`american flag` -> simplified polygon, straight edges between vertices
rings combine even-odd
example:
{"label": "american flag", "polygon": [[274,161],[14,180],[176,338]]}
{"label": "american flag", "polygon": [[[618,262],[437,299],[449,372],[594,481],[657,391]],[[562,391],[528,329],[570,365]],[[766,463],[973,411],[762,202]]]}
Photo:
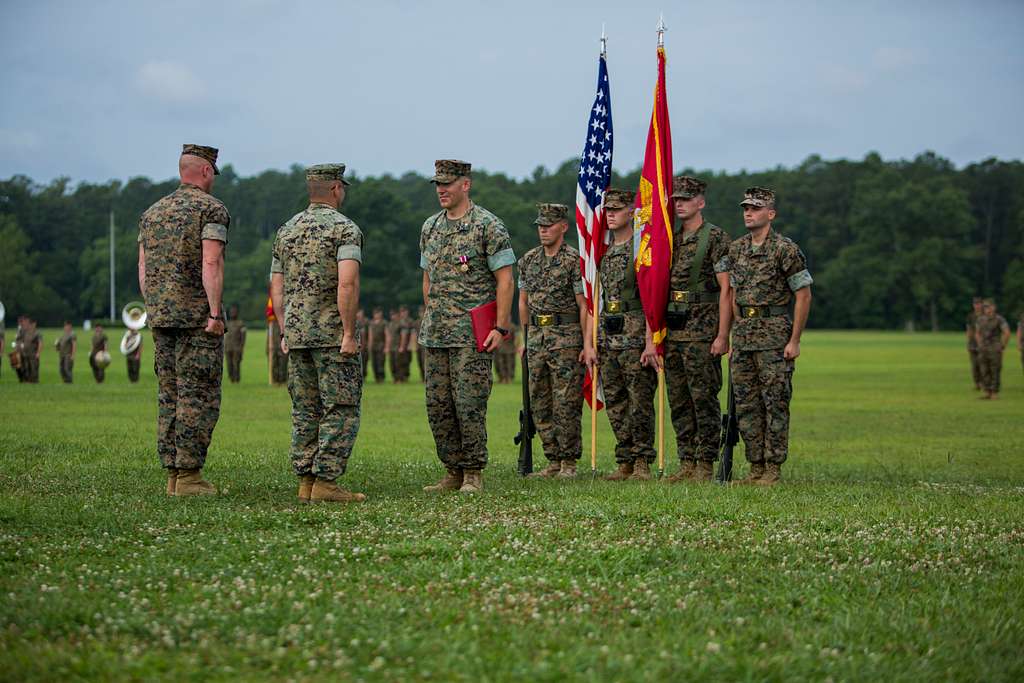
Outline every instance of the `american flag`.
{"label": "american flag", "polygon": [[[604,193],[608,189],[611,178],[613,139],[610,92],[605,53],[601,53],[599,63],[596,95],[589,117],[586,140],[581,160],[576,193],[576,220],[579,242],[581,276],[583,281],[585,298],[596,323],[601,302],[595,302],[594,287],[599,263],[605,251],[606,219],[604,209]],[[592,384],[594,380],[588,368],[584,382],[584,395],[589,405],[593,395]],[[598,410],[603,404],[603,392],[598,383]]]}

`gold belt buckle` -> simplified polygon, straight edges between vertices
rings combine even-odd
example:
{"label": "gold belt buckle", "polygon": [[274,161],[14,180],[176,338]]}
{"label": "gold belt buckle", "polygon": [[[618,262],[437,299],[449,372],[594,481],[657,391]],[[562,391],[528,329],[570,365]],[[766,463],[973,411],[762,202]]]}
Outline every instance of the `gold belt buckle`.
{"label": "gold belt buckle", "polygon": [[617,301],[607,301],[607,312],[612,313],[619,313],[621,310],[621,302],[616,300]]}
{"label": "gold belt buckle", "polygon": [[554,320],[554,316],[550,314],[537,315],[538,326],[548,326],[552,324]]}
{"label": "gold belt buckle", "polygon": [[755,306],[749,306],[745,307],[743,312],[745,318],[752,318],[756,317],[758,310]]}
{"label": "gold belt buckle", "polygon": [[685,291],[677,291],[675,290],[671,292],[673,302],[682,303],[688,301],[689,297],[689,292],[684,290]]}

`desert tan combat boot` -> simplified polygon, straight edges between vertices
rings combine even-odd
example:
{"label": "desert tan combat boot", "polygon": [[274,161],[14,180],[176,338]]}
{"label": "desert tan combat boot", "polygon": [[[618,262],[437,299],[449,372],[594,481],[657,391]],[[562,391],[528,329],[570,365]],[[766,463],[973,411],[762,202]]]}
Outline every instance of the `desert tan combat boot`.
{"label": "desert tan combat boot", "polygon": [[556,476],[562,478],[575,478],[577,474],[577,465],[576,460],[566,459],[561,461],[561,468],[559,472]]}
{"label": "desert tan combat boot", "polygon": [[622,481],[630,478],[634,470],[632,462],[627,462],[625,463],[619,463],[618,468],[615,472],[603,477],[604,480],[609,481]]}
{"label": "desert tan combat boot", "polygon": [[681,463],[679,471],[667,477],[667,481],[674,484],[693,479],[696,466],[696,461],[691,459],[684,459]]}
{"label": "desert tan combat boot", "polygon": [[750,470],[748,474],[745,478],[732,482],[736,485],[750,485],[755,484],[765,475],[765,463],[761,462],[750,463]]}
{"label": "desert tan combat boot", "polygon": [[781,464],[773,463],[768,462],[766,466],[765,472],[760,479],[753,482],[754,485],[761,486],[773,486],[781,482]]}
{"label": "desert tan combat boot", "polygon": [[483,488],[482,474],[481,470],[475,470],[465,469],[464,472],[462,487],[458,491],[465,494],[482,492]]}
{"label": "desert tan combat boot", "polygon": [[316,480],[315,474],[306,474],[299,477],[298,497],[299,503],[310,503],[312,489]]}
{"label": "desert tan combat boot", "polygon": [[542,470],[530,473],[527,477],[530,478],[549,478],[558,475],[562,470],[562,461],[553,460],[548,463],[547,467]]}
{"label": "desert tan combat boot", "polygon": [[175,496],[180,497],[200,495],[216,495],[217,491],[214,486],[202,478],[200,469],[179,469],[176,481],[175,492]]}
{"label": "desert tan combat boot", "polygon": [[167,496],[174,496],[176,492],[176,483],[178,475],[178,470],[175,468],[167,468]]}
{"label": "desert tan combat boot", "polygon": [[339,486],[333,481],[316,478],[313,484],[310,494],[310,502],[359,502],[365,500],[366,496],[361,493],[353,493]]}
{"label": "desert tan combat boot", "polygon": [[649,464],[646,459],[641,457],[634,460],[633,467],[633,473],[629,478],[632,480],[639,480],[646,481],[651,480],[652,477]]}
{"label": "desert tan combat boot", "polygon": [[713,480],[714,476],[714,468],[713,461],[709,460],[698,460],[696,464],[692,478],[696,482],[709,482]]}
{"label": "desert tan combat boot", "polygon": [[457,468],[448,468],[444,477],[435,484],[423,487],[423,491],[428,492],[451,491],[457,491],[462,487],[464,478],[462,469]]}

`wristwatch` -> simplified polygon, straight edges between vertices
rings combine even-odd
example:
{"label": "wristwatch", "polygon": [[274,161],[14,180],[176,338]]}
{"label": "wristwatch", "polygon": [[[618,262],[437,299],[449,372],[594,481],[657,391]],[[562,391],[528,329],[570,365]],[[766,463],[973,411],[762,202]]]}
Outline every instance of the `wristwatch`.
{"label": "wristwatch", "polygon": [[503,337],[509,335],[509,330],[496,325],[491,329],[493,329],[499,332]]}

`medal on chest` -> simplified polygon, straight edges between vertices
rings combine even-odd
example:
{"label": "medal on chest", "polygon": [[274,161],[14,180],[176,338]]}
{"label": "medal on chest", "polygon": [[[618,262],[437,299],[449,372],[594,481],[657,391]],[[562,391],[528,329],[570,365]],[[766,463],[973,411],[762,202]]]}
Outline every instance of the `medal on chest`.
{"label": "medal on chest", "polygon": [[469,272],[468,257],[465,255],[461,255],[459,258],[460,263],[459,270],[464,273]]}

